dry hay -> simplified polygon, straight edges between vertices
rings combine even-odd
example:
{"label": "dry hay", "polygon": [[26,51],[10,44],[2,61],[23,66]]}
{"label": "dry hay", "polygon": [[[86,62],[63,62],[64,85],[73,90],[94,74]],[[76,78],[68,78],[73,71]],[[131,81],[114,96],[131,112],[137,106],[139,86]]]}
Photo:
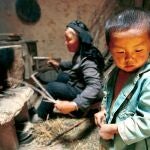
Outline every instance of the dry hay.
{"label": "dry hay", "polygon": [[76,150],[76,149],[85,150],[98,150],[99,148],[99,138],[98,131],[92,119],[83,119],[78,119],[59,117],[60,118],[52,119],[48,120],[42,123],[35,124],[34,127],[34,131],[33,133],[36,138],[36,142],[40,145],[46,145],[58,135],[59,135],[80,122],[82,122],[79,126],[75,127],[71,130],[58,138],[51,144],[53,145],[58,144],[58,143],[62,145],[63,149]]}

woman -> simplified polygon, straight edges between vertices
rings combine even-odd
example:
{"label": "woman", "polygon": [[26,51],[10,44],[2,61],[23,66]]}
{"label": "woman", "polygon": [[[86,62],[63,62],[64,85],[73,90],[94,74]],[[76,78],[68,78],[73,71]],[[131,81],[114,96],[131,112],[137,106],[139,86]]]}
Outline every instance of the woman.
{"label": "woman", "polygon": [[60,62],[60,63],[55,60],[50,60],[49,63],[56,67],[60,68],[63,72],[67,70],[68,75],[65,74],[61,80],[54,81],[49,83],[46,88],[52,97],[57,100],[56,104],[54,105],[43,100],[37,110],[38,116],[42,118],[42,119],[46,119],[47,115],[52,113],[53,108],[57,109],[57,110],[63,114],[68,114],[73,112],[77,112],[79,116],[85,112],[91,105],[101,99],[102,95],[102,80],[104,64],[104,60],[101,54],[98,49],[93,46],[92,42],[92,38],[90,34],[88,29],[84,23],[78,20],[70,22],[66,27],[65,34],[65,43],[69,51],[75,53],[71,62]]}

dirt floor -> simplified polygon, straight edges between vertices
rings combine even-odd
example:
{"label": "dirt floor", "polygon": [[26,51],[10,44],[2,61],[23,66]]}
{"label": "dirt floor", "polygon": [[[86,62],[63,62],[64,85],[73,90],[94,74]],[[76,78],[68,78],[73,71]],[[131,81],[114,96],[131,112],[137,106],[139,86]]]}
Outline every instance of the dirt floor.
{"label": "dirt floor", "polygon": [[[98,130],[95,125],[93,119],[86,118],[80,119],[74,119],[61,117],[49,120],[42,123],[34,124],[33,129],[33,135],[35,138],[32,142],[28,144],[20,145],[20,146],[19,150],[67,150],[78,150],[76,149],[85,150],[99,150],[99,139]],[[56,140],[54,140],[56,136],[57,136]]]}
{"label": "dirt floor", "polygon": [[38,145],[36,141],[35,140],[29,144],[21,145],[20,144],[19,150],[64,150],[61,144],[59,144],[52,146],[46,146]]}

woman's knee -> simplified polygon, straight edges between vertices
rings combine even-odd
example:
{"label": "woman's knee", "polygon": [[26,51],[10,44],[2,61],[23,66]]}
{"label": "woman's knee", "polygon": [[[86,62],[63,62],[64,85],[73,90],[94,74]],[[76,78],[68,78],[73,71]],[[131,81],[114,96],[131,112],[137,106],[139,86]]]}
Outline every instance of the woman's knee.
{"label": "woman's knee", "polygon": [[50,93],[54,91],[59,87],[59,83],[55,82],[51,82],[46,85],[46,90]]}
{"label": "woman's knee", "polygon": [[46,87],[46,89],[51,96],[55,99],[56,99],[58,94],[62,89],[60,84],[62,83],[56,82],[50,82],[52,83],[48,83]]}

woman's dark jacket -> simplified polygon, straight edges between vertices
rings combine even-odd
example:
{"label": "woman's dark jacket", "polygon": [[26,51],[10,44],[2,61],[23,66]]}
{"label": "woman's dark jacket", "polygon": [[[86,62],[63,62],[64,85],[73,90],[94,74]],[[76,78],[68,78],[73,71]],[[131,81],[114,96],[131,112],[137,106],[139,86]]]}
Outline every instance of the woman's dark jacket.
{"label": "woman's dark jacket", "polygon": [[[75,60],[71,62],[61,62],[60,65],[60,69],[61,67],[62,71],[69,70],[68,72],[70,77],[70,79],[67,84],[69,84],[81,90],[81,94],[78,94],[74,100],[73,100],[78,106],[81,110],[84,110],[91,106],[91,104],[96,103],[94,102],[100,101],[103,95],[102,88],[103,84],[102,80],[102,68],[100,68],[98,63],[97,62],[97,61],[102,62],[101,60],[97,60],[97,57],[95,58],[88,54],[84,56],[80,54],[76,56],[76,53],[74,56]],[[95,51],[91,51],[93,55],[96,50],[96,53],[100,54],[98,50],[94,47],[91,48]],[[104,68],[104,64],[100,64],[103,65]]]}

